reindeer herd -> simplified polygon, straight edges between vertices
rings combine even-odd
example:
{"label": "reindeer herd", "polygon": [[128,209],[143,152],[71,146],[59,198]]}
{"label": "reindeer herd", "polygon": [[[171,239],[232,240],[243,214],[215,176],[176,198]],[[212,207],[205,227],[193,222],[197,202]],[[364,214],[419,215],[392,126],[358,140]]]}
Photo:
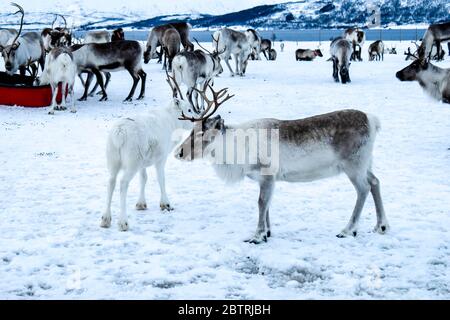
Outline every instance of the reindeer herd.
{"label": "reindeer herd", "polygon": [[[109,173],[106,207],[101,220],[101,227],[111,227],[111,201],[120,171],[120,212],[118,223],[121,231],[129,230],[126,201],[129,183],[138,172],[140,179],[140,193],[136,210],[147,210],[145,195],[148,167],[155,166],[161,192],[160,209],[168,211],[173,210],[168,198],[165,185],[165,164],[169,155],[177,145],[175,158],[186,161],[209,157],[219,157],[218,152],[208,154],[205,150],[218,150],[226,137],[242,130],[266,130],[276,133],[276,139],[267,139],[265,147],[278,145],[278,166],[269,173],[263,173],[268,165],[265,159],[258,156],[253,163],[239,164],[212,162],[218,176],[229,182],[239,181],[247,177],[259,184],[260,190],[258,202],[259,216],[256,232],[248,241],[255,244],[267,241],[271,234],[269,209],[276,181],[307,182],[345,173],[356,190],[357,200],[349,222],[337,237],[356,236],[359,219],[367,196],[371,194],[375,203],[377,220],[374,231],[383,234],[389,229],[380,192],[380,183],[372,169],[372,156],[376,135],[381,125],[375,116],[356,110],[343,110],[299,120],[258,119],[237,125],[228,125],[220,115],[216,115],[221,105],[232,98],[227,88],[216,91],[213,87],[215,78],[224,72],[223,63],[227,66],[231,76],[245,76],[249,60],[261,60],[261,53],[268,60],[275,60],[277,55],[270,40],[262,38],[256,30],[250,28],[244,32],[223,28],[211,35],[212,51],[205,48],[195,39],[198,50],[190,40],[191,25],[185,22],[171,23],[154,27],[149,34],[145,47],[136,41],[126,40],[124,30],[86,32],[83,43],[75,43],[65,18],[57,15],[51,26],[40,33],[32,32],[22,33],[25,11],[18,5],[13,3],[21,17],[19,31],[11,29],[0,30],[0,48],[8,74],[29,72],[36,76],[39,67],[43,70],[36,83],[51,85],[53,92],[53,100],[49,112],[66,109],[65,90],[71,98],[71,111],[75,112],[73,90],[76,77],[80,77],[84,90],[80,101],[94,95],[99,86],[100,102],[108,99],[107,88],[112,72],[127,70],[132,79],[132,87],[125,101],[131,101],[140,81],[141,87],[137,99],[145,98],[146,76],[142,62],[147,64],[152,59],[164,60],[163,65],[172,96],[168,107],[158,109],[147,115],[124,118],[115,123],[110,130],[107,142],[107,165]],[[439,68],[430,63],[433,47],[440,48],[442,42],[450,41],[450,23],[430,26],[415,54],[407,52],[407,57],[414,57],[412,64],[396,74],[400,81],[418,81],[423,88],[435,98],[450,103],[450,70]],[[331,41],[330,51],[333,68],[332,77],[337,82],[350,83],[350,61],[362,61],[362,48],[366,38],[363,29],[353,28],[345,31],[342,36]],[[296,61],[311,61],[323,55],[320,49],[298,49],[295,53]],[[384,60],[385,46],[379,39],[369,46],[369,60]],[[191,134],[180,144],[172,138],[177,129],[191,130]],[[63,102],[58,106],[55,98],[59,86],[63,92]],[[54,27],[59,17],[65,22],[63,27]],[[249,148],[243,147],[241,151],[250,159]],[[235,64],[234,71],[229,62],[232,58]],[[96,83],[93,89],[89,91],[94,78]],[[188,89],[184,93],[181,88],[182,84]]]}

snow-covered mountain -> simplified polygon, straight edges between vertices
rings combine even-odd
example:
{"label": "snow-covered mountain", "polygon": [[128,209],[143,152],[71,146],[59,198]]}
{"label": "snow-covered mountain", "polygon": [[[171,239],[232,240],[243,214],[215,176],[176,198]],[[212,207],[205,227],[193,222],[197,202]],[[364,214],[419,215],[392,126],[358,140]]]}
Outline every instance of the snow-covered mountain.
{"label": "snow-covered mountain", "polygon": [[[188,20],[196,28],[213,28],[223,26],[250,26],[263,29],[281,29],[338,28],[357,25],[362,26],[367,26],[372,17],[379,12],[382,26],[425,24],[447,21],[450,13],[450,3],[446,0],[375,0],[371,1],[357,0],[307,0],[288,2],[277,0],[233,0],[221,1],[197,0],[181,1],[177,0],[155,1],[129,0],[125,6],[122,0],[101,0],[97,1],[79,0],[72,1],[62,0],[56,0],[43,3],[30,2],[22,3],[27,13],[26,20],[27,28],[40,28],[49,24],[53,21],[55,12],[65,15],[70,26],[82,30],[102,28],[112,28],[118,26],[133,29],[146,29],[157,24],[177,20]],[[0,6],[0,27],[14,26],[18,19],[11,14],[13,10],[6,1],[1,1]]]}

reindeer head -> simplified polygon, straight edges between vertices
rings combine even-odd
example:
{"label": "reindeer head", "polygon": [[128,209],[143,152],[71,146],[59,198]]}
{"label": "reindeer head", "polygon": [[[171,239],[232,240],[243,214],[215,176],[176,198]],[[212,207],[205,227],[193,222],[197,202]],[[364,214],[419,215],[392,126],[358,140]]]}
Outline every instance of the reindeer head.
{"label": "reindeer head", "polygon": [[180,115],[180,117],[184,117],[186,116],[190,117],[194,117],[199,114],[195,113],[195,109],[190,103],[185,100],[182,94],[179,86],[175,78],[175,77],[168,75],[170,74],[166,71],[167,81],[172,91],[172,95],[173,99],[172,102],[172,106]]}
{"label": "reindeer head", "polygon": [[[213,61],[214,66],[213,67],[213,76],[217,76],[223,73],[223,68],[221,64],[221,57],[220,57],[226,50],[226,46],[223,50],[219,51],[218,46],[218,38],[216,42],[216,47],[213,51],[212,53],[201,45],[198,41],[198,40],[194,38],[194,39],[198,46],[209,54]],[[213,40],[215,40],[214,36],[212,36]]]}
{"label": "reindeer head", "polygon": [[323,57],[323,55],[320,49],[316,49],[315,51],[314,49],[314,53],[316,56]]}
{"label": "reindeer head", "polygon": [[20,47],[21,43],[17,41],[21,34],[23,26],[24,15],[24,11],[22,7],[15,3],[11,3],[11,5],[16,7],[19,9],[15,14],[21,13],[21,18],[20,27],[17,35],[11,43],[11,44],[4,47],[0,45],[0,50],[4,59],[5,63],[5,68],[7,73],[12,75],[17,71],[19,67],[18,62],[16,57],[18,48]]}
{"label": "reindeer head", "polygon": [[119,29],[114,30],[111,37],[111,41],[116,41],[125,40],[125,36],[124,32],[122,28],[117,28]]}
{"label": "reindeer head", "polygon": [[426,70],[429,66],[429,60],[427,59],[417,59],[410,64],[410,65],[396,73],[396,77],[401,81],[412,81],[417,80],[417,75],[421,72]]}
{"label": "reindeer head", "polygon": [[[185,120],[195,122],[194,127],[189,136],[175,151],[175,157],[182,160],[192,161],[203,157],[203,150],[206,150],[210,144],[214,141],[214,137],[225,132],[225,126],[224,121],[219,115],[212,117],[218,109],[220,105],[233,97],[232,95],[227,94],[227,87],[217,92],[207,82],[201,91],[195,88],[207,105],[205,109],[201,114],[197,114],[193,117],[187,116],[183,114],[180,120]],[[212,95],[212,100],[207,96],[206,91],[209,89]]]}

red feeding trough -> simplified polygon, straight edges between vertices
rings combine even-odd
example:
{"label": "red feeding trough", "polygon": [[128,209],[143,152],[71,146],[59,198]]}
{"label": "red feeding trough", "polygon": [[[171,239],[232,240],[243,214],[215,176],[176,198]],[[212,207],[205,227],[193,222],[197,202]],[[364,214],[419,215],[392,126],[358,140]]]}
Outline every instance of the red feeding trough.
{"label": "red feeding trough", "polygon": [[[4,72],[0,72],[0,105],[12,106],[35,107],[46,107],[51,105],[52,95],[52,91],[50,85],[40,86],[33,86],[34,77],[15,75],[11,76]],[[62,98],[61,91],[61,85],[60,85],[57,97],[57,102],[60,103]]]}

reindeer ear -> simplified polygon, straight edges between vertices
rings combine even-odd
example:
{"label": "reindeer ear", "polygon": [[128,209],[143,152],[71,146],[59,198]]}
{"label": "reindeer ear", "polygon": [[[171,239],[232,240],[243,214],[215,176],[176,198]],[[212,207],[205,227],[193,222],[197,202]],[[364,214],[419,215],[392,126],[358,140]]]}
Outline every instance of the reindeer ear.
{"label": "reindeer ear", "polygon": [[17,50],[19,47],[21,43],[19,42],[18,44],[17,42],[13,44],[12,47],[13,50]]}

